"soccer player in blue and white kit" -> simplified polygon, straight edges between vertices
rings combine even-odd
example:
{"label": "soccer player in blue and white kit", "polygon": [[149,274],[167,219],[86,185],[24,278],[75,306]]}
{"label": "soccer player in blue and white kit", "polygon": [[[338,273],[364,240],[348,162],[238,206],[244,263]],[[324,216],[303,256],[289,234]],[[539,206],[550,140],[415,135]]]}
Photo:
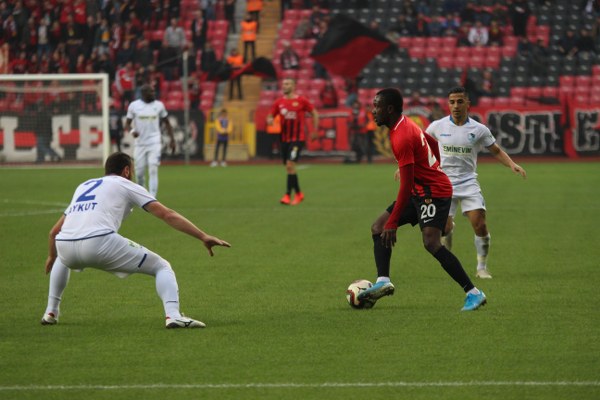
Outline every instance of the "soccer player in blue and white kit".
{"label": "soccer player in blue and white kit", "polygon": [[452,202],[446,227],[446,236],[442,238],[443,243],[450,251],[452,244],[452,237],[454,225],[453,219],[460,203],[462,213],[469,219],[475,234],[474,240],[477,254],[477,269],[476,276],[485,279],[493,278],[487,268],[487,258],[489,250],[491,237],[486,224],[486,206],[476,174],[478,152],[485,148],[501,163],[510,168],[513,172],[526,178],[526,171],[512,160],[508,154],[499,147],[488,127],[468,117],[468,112],[470,104],[465,88],[461,87],[455,87],[448,92],[448,102],[451,114],[441,119],[432,122],[425,131],[431,135],[439,142],[442,169],[449,177],[453,187]]}
{"label": "soccer player in blue and white kit", "polygon": [[61,297],[69,279],[71,269],[76,270],[91,267],[110,272],[123,278],[133,273],[141,273],[155,277],[157,292],[163,303],[167,328],[201,328],[206,325],[199,321],[185,317],[180,312],[178,286],[174,272],[169,262],[150,250],[122,236],[118,232],[122,222],[129,214],[134,206],[138,206],[166,223],[175,229],[201,240],[212,257],[214,246],[230,247],[229,243],[202,231],[191,222],[177,212],[166,207],[155,199],[145,188],[131,181],[134,168],[132,158],[124,153],[118,152],[109,156],[105,164],[105,177],[88,180],[78,186],[67,209],[50,231],[49,240],[49,254],[45,264],[46,273],[50,273],[48,304],[41,321],[42,325],[53,325],[58,322]]}
{"label": "soccer player in blue and white kit", "polygon": [[[145,179],[146,169],[148,169],[148,189],[151,195],[156,197],[158,189],[158,168],[160,164],[162,148],[161,139],[161,123],[165,125],[168,134],[170,138],[170,147],[171,151],[175,151],[175,142],[172,128],[167,117],[168,113],[164,105],[161,101],[155,99],[154,89],[148,84],[141,86],[141,99],[135,100],[129,105],[126,118],[125,132],[129,132],[135,137],[134,148],[134,157],[136,165],[136,182],[142,186],[145,186]],[[130,129],[133,121],[134,129]]]}

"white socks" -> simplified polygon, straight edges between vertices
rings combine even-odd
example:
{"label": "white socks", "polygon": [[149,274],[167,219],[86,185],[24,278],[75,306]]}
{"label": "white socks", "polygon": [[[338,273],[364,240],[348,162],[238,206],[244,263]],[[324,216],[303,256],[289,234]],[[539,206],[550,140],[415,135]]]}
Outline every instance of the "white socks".
{"label": "white socks", "polygon": [[487,268],[487,259],[491,238],[491,236],[488,232],[488,235],[484,237],[475,236],[474,241],[475,246],[476,248],[478,265],[477,263],[477,270],[483,270]]}
{"label": "white socks", "polygon": [[50,313],[54,314],[57,319],[59,315],[59,308],[63,292],[67,285],[70,275],[70,269],[67,267],[57,258],[50,273],[50,277],[48,301],[47,307],[45,312],[46,314]]}
{"label": "white socks", "polygon": [[174,272],[170,267],[159,270],[155,277],[156,281],[156,290],[163,303],[165,315],[171,318],[177,318],[181,317],[179,306],[178,286]]}
{"label": "white socks", "polygon": [[388,277],[378,277],[376,281],[376,283],[383,282],[391,282],[390,278]]}

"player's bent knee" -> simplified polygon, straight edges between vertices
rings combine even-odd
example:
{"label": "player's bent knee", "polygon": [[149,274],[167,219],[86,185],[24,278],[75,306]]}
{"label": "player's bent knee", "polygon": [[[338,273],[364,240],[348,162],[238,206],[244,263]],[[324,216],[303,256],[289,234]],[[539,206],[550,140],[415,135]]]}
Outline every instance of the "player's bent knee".
{"label": "player's bent knee", "polygon": [[154,276],[161,271],[166,270],[173,271],[171,266],[169,262],[155,253],[149,252],[146,258],[142,264],[139,268],[139,272],[142,273]]}

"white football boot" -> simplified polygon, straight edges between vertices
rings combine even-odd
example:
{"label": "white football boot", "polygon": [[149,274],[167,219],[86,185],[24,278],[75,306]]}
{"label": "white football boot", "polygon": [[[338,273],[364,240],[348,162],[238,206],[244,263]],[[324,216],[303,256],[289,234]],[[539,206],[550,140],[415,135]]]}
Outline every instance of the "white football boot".
{"label": "white football boot", "polygon": [[166,329],[183,328],[203,328],[207,326],[203,322],[196,320],[183,316],[177,318],[173,318],[167,317],[166,320]]}

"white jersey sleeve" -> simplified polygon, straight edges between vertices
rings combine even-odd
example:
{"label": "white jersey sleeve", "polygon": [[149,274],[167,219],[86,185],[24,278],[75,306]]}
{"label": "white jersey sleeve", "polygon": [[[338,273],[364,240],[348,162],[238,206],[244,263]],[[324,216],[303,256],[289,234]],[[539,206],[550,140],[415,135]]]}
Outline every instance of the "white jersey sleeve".
{"label": "white jersey sleeve", "polygon": [[141,207],[156,200],[145,188],[122,177],[114,175],[110,175],[100,178],[88,180],[77,187],[70,204],[64,212],[66,217],[61,230],[56,239],[66,241],[79,240],[109,234],[118,231],[122,222],[130,213],[134,206]]}

